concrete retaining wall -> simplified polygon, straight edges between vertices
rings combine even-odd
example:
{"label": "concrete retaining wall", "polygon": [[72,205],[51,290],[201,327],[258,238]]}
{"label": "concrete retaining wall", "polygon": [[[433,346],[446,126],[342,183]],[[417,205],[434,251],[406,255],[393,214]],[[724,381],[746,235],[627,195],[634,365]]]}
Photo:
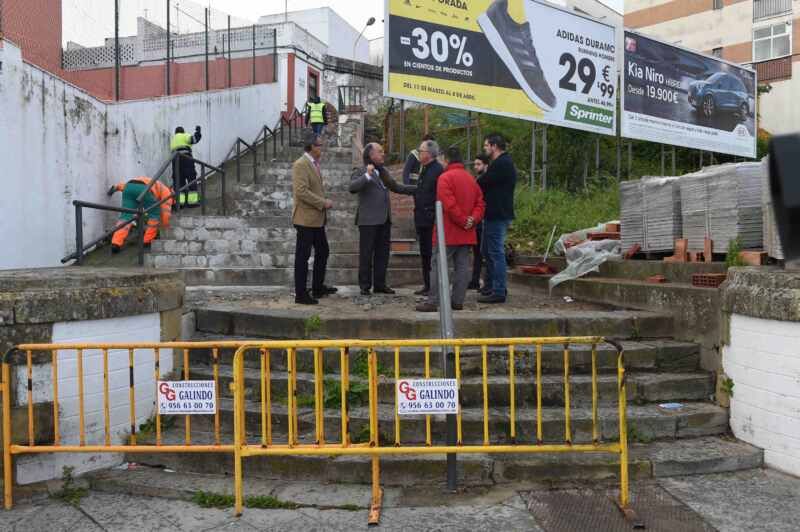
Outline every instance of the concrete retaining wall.
{"label": "concrete retaining wall", "polygon": [[733,393],[730,399],[730,421],[732,430],[737,437],[764,449],[765,465],[796,475],[800,475],[800,349],[800,273],[766,268],[737,268],[729,271],[729,279],[723,291],[723,310],[726,314],[722,363]]}
{"label": "concrete retaining wall", "polygon": [[[0,269],[59,265],[60,259],[74,249],[74,199],[115,204],[120,199],[109,200],[104,193],[111,184],[123,179],[153,174],[169,155],[169,138],[175,126],[182,125],[188,129],[201,124],[204,136],[194,153],[199,158],[217,165],[238,136],[249,140],[256,136],[261,126],[275,124],[279,116],[280,100],[278,83],[266,84],[229,90],[112,104],[103,103],[69,83],[23,61],[19,48],[4,40],[0,56],[0,159],[3,163],[4,192],[0,199],[0,209],[5,213],[0,222],[6,252],[0,255]],[[84,217],[85,239],[97,238],[107,227],[107,217],[97,212],[87,212]]]}

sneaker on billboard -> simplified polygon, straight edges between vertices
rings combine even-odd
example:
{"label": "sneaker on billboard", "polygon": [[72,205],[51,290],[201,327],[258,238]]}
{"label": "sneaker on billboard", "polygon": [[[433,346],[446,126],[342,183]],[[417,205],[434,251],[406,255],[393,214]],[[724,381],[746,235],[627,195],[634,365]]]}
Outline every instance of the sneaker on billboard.
{"label": "sneaker on billboard", "polygon": [[508,12],[508,0],[496,0],[485,13],[479,16],[477,21],[493,48],[509,70],[521,88],[532,101],[545,111],[551,111],[556,106],[556,98],[544,76],[532,39],[529,23],[519,24],[512,19]]}

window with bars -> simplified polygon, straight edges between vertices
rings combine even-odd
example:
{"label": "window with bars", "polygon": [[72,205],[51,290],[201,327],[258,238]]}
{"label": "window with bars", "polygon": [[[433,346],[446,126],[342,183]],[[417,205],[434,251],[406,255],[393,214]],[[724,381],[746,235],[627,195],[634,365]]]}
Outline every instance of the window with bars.
{"label": "window with bars", "polygon": [[718,47],[713,49],[712,50],[712,54],[713,56],[718,58],[722,58],[722,52],[723,48],[722,47]]}
{"label": "window with bars", "polygon": [[791,22],[782,22],[774,24],[753,29],[753,62],[759,62],[791,55],[792,45],[792,29]]}

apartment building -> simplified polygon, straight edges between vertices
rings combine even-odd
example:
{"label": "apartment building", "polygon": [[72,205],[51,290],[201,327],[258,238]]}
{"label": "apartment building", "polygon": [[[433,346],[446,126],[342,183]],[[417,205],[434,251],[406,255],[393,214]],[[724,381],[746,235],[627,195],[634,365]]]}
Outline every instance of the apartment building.
{"label": "apartment building", "polygon": [[663,41],[717,56],[729,61],[751,66],[756,70],[759,83],[771,85],[771,91],[759,97],[759,127],[773,134],[800,131],[800,106],[797,102],[800,91],[800,0],[625,0],[624,26]]}

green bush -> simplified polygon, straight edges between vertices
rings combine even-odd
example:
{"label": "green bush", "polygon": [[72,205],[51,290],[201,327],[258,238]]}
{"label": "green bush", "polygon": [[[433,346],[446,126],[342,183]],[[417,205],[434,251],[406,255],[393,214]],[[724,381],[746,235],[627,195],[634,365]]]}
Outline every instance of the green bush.
{"label": "green bush", "polygon": [[594,226],[600,223],[619,219],[619,202],[618,185],[613,181],[603,186],[591,186],[588,190],[574,193],[559,189],[551,189],[544,191],[532,190],[527,187],[518,188],[515,199],[515,219],[510,230],[509,239],[519,251],[544,253],[550,233],[554,225],[558,225],[554,240],[562,234]]}

